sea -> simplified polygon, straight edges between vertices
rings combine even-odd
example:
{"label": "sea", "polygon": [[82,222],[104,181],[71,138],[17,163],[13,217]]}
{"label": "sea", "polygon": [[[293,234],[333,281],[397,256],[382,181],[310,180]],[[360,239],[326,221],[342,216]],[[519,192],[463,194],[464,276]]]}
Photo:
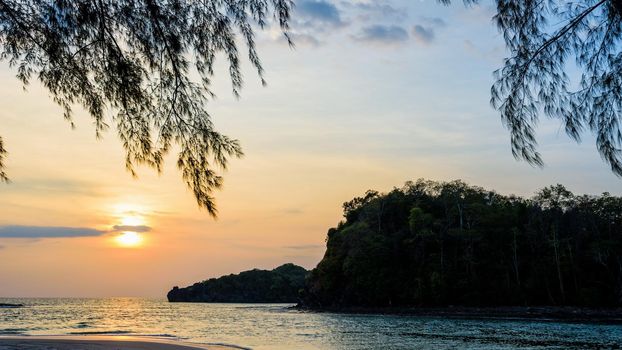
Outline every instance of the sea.
{"label": "sea", "polygon": [[108,335],[150,337],[182,340],[195,343],[228,345],[243,349],[271,350],[294,349],[335,349],[339,350],[376,349],[388,350],[393,349],[620,349],[622,345],[622,325],[564,323],[548,321],[492,320],[449,319],[430,317],[321,313],[298,311],[285,304],[236,304],[170,303],[161,299],[127,298],[81,299],[0,299],[0,303],[22,303],[24,308],[0,308],[0,336],[31,335]]}

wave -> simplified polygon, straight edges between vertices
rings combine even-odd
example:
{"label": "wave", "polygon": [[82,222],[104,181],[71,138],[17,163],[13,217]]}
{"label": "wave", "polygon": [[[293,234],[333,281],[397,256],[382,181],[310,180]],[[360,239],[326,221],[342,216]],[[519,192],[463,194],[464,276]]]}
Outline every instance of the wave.
{"label": "wave", "polygon": [[73,335],[128,335],[138,337],[146,337],[163,338],[167,338],[178,339],[178,337],[174,335],[165,333],[135,333],[131,331],[115,330],[110,331],[83,331],[69,332],[66,334]]}
{"label": "wave", "polygon": [[201,345],[204,345],[217,346],[233,348],[233,349],[248,350],[253,350],[252,348],[244,347],[232,344],[224,343],[206,343]]}
{"label": "wave", "polygon": [[142,337],[149,337],[166,338],[170,338],[179,339],[179,337],[174,335],[163,333],[165,334],[134,334],[135,336]]}
{"label": "wave", "polygon": [[127,335],[132,333],[131,331],[115,330],[111,331],[85,331],[77,332],[79,331],[73,332],[68,332],[68,334],[75,335],[117,335],[122,334]]}
{"label": "wave", "polygon": [[23,328],[6,328],[4,329],[0,329],[0,335],[26,335],[26,333],[27,329]]}

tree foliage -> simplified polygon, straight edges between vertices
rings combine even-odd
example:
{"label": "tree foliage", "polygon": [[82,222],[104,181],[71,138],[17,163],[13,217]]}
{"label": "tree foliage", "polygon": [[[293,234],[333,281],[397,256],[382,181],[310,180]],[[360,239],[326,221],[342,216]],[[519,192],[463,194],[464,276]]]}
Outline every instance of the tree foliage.
{"label": "tree foliage", "polygon": [[[619,126],[622,121],[622,0],[494,0],[497,12],[493,19],[503,36],[510,57],[505,59],[503,67],[495,72],[495,82],[491,90],[491,103],[501,114],[501,118],[511,134],[512,152],[516,158],[541,166],[544,162],[537,149],[536,126],[541,115],[561,121],[566,133],[579,143],[584,132],[589,131],[595,136],[597,149],[616,175],[622,176],[622,133]],[[463,0],[467,4],[479,3],[479,0]],[[447,5],[452,0],[438,0]]]}
{"label": "tree foliage", "polygon": [[[207,0],[201,1],[179,0],[0,0],[0,57],[17,69],[17,76],[26,85],[33,79],[38,79],[64,111],[64,117],[71,121],[74,105],[81,105],[91,115],[98,136],[113,123],[126,151],[126,167],[133,175],[135,164],[145,164],[161,170],[163,158],[175,144],[180,148],[177,164],[187,185],[193,192],[199,205],[215,216],[216,210],[211,192],[222,185],[222,178],[217,171],[226,169],[228,158],[243,155],[238,141],[217,132],[205,107],[209,97],[213,96],[210,86],[216,57],[222,55],[227,59],[234,95],[238,94],[242,85],[240,41],[246,45],[248,58],[263,82],[263,70],[255,45],[255,29],[264,27],[273,19],[286,34],[292,6],[292,0]],[[0,172],[6,152],[0,138]],[[5,172],[0,173],[0,179],[7,180]]]}
{"label": "tree foliage", "polygon": [[543,305],[622,306],[622,198],[605,193],[599,196],[575,195],[560,185],[546,187],[530,199],[503,195],[459,181],[441,182],[418,180],[385,194],[369,191],[373,197],[367,195],[344,204],[345,221],[328,231],[325,256],[311,272],[303,296],[303,305],[313,308],[469,305],[474,306]]}
{"label": "tree foliage", "polygon": [[4,170],[4,160],[7,152],[4,148],[3,140],[1,136],[0,138],[0,182],[5,181],[3,182],[8,182],[8,178]]}
{"label": "tree foliage", "polygon": [[208,280],[183,288],[175,287],[166,295],[170,302],[224,302],[247,303],[294,303],[299,301],[299,291],[303,288],[308,271],[299,266],[289,263],[280,266],[270,271],[255,269]]}
{"label": "tree foliage", "polygon": [[[25,84],[37,78],[62,108],[67,119],[71,120],[73,107],[79,105],[85,108],[93,119],[98,136],[113,123],[126,151],[126,167],[133,175],[135,164],[146,164],[161,170],[163,158],[175,144],[180,148],[177,164],[187,185],[193,192],[200,206],[206,208],[213,216],[216,212],[212,192],[223,183],[218,171],[226,169],[228,158],[243,155],[238,141],[217,132],[204,106],[213,94],[210,88],[215,58],[221,53],[227,59],[234,94],[238,94],[243,84],[239,42],[245,43],[248,58],[263,81],[263,70],[255,45],[255,29],[264,27],[272,19],[287,33],[293,0],[119,0],[0,0],[0,57],[16,68],[19,79]],[[541,114],[561,121],[567,134],[578,142],[586,130],[595,134],[598,151],[616,174],[622,176],[622,134],[620,127],[622,108],[622,57],[620,41],[622,33],[622,0],[494,0],[497,12],[494,18],[510,53],[502,68],[496,71],[491,100],[510,132],[513,156],[541,166],[544,162],[538,151],[535,130]],[[4,171],[6,151],[0,138],[0,180],[9,181]],[[481,2],[477,0],[462,0],[467,5]],[[452,0],[437,0],[448,5]],[[578,72],[578,78],[568,72]]]}

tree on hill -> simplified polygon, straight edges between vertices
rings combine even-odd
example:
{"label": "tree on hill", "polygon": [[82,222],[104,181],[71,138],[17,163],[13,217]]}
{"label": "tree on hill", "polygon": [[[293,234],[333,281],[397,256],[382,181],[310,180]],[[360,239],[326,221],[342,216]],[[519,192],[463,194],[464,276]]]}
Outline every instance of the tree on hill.
{"label": "tree on hill", "polygon": [[247,303],[294,303],[299,301],[299,291],[303,288],[308,271],[302,267],[288,263],[269,271],[256,269],[245,271],[239,273],[206,280],[184,288],[174,287],[167,295],[169,302],[224,302]]}
{"label": "tree on hill", "polygon": [[561,185],[546,187],[530,199],[504,195],[459,181],[441,182],[418,180],[384,194],[372,191],[343,205],[345,221],[328,230],[325,256],[310,274],[302,297],[304,306],[316,308],[431,306],[461,305],[465,306],[552,305],[598,306],[622,306],[622,198],[605,193],[599,196],[576,196]]}

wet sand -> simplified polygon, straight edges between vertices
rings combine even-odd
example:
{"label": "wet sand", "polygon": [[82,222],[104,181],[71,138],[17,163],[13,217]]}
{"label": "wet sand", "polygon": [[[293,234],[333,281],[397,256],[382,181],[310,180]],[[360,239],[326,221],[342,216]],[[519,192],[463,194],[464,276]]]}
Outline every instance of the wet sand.
{"label": "wet sand", "polygon": [[23,336],[21,337],[0,337],[0,350],[207,350],[221,350],[244,349],[235,346],[215,345],[206,345],[187,343],[161,339],[147,339],[138,337],[122,336],[48,336],[44,337],[32,336]]}

